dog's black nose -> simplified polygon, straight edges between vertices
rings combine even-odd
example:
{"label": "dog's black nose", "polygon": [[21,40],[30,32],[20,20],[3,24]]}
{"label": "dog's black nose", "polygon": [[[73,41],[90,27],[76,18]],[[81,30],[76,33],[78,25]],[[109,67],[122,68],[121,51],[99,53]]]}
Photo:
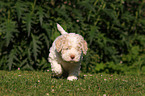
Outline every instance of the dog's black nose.
{"label": "dog's black nose", "polygon": [[75,58],[75,55],[71,55],[70,58],[73,59]]}

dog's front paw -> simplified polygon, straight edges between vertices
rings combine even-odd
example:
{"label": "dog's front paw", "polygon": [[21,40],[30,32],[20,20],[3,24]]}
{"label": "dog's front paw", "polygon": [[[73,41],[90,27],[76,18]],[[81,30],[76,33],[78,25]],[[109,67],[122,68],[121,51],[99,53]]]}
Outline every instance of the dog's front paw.
{"label": "dog's front paw", "polygon": [[68,75],[67,80],[71,81],[79,79],[75,76],[69,76]]}

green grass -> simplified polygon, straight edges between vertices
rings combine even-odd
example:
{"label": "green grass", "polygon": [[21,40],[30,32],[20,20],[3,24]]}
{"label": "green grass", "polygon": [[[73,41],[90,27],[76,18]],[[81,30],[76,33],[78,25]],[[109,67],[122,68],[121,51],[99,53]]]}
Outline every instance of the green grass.
{"label": "green grass", "polygon": [[47,95],[52,96],[78,96],[102,96],[105,94],[108,96],[112,95],[115,96],[128,96],[126,95],[133,96],[141,96],[145,95],[145,76],[129,75],[122,75],[112,74],[114,75],[106,74],[85,74],[81,73],[80,76],[80,78],[76,81],[69,81],[65,79],[61,78],[62,79],[51,78],[51,72],[44,72],[38,71],[40,72],[32,71],[22,71],[18,70],[16,71],[0,71],[0,96],[49,96]]}

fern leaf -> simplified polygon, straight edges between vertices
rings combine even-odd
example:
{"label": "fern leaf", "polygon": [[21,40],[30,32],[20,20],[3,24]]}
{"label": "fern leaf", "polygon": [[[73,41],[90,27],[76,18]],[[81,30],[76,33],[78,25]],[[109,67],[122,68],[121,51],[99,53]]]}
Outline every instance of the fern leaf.
{"label": "fern leaf", "polygon": [[28,33],[28,37],[30,35],[31,27],[31,18],[32,18],[31,14],[27,14],[26,17],[26,25]]}
{"label": "fern leaf", "polygon": [[28,58],[26,58],[20,62],[19,61],[20,64],[21,69],[24,65],[25,66],[28,62]]}
{"label": "fern leaf", "polygon": [[46,35],[43,33],[39,35],[39,39],[44,42],[45,42],[45,43],[48,49],[49,47],[49,39],[48,41],[47,35]]}
{"label": "fern leaf", "polygon": [[2,26],[2,31],[6,33],[5,37],[6,39],[6,45],[8,46],[13,37],[13,33],[14,33],[18,32],[16,28],[16,23],[15,22],[10,20],[5,20],[7,21],[3,23]]}
{"label": "fern leaf", "polygon": [[32,37],[32,50],[35,60],[37,60],[38,53],[40,52],[40,48],[41,42],[39,41],[39,37],[36,36],[32,34],[31,33]]}
{"label": "fern leaf", "polygon": [[89,39],[90,37],[89,41],[90,39],[90,44],[91,44],[93,40],[96,36],[97,35],[96,32],[98,31],[98,27],[96,26],[91,26],[91,29],[89,33]]}
{"label": "fern leaf", "polygon": [[19,22],[22,14],[21,11],[21,4],[23,3],[17,2],[16,5],[16,9],[18,17]]}
{"label": "fern leaf", "polygon": [[93,4],[92,6],[90,2],[89,1],[91,0],[85,0],[78,3],[78,4],[88,10],[90,10],[94,12],[96,12],[94,6],[93,8]]}
{"label": "fern leaf", "polygon": [[78,18],[79,20],[83,20],[82,14],[80,10],[74,9],[72,11],[75,15],[74,14],[74,18]]}
{"label": "fern leaf", "polygon": [[8,57],[8,61],[7,61],[9,69],[10,71],[12,69],[12,65],[14,65],[16,63],[13,61],[17,59],[16,54],[16,50],[14,49],[12,49]]}
{"label": "fern leaf", "polygon": [[28,62],[24,67],[23,65],[23,69],[26,70],[34,70],[34,69],[31,65],[30,66]]}
{"label": "fern leaf", "polygon": [[22,3],[25,3],[21,1],[17,1],[15,6],[18,18],[19,22],[23,14],[23,12],[27,10],[26,8],[29,7],[24,4]]}
{"label": "fern leaf", "polygon": [[61,8],[56,8],[56,13],[57,11],[59,16],[63,16],[65,18],[70,19],[67,12],[66,8],[63,4]]}
{"label": "fern leaf", "polygon": [[44,35],[44,39],[46,43],[47,47],[48,48],[49,48],[49,44],[50,46],[49,41],[46,35]]}
{"label": "fern leaf", "polygon": [[41,26],[42,26],[44,14],[43,9],[40,7],[39,6],[37,14],[39,15],[39,19]]}

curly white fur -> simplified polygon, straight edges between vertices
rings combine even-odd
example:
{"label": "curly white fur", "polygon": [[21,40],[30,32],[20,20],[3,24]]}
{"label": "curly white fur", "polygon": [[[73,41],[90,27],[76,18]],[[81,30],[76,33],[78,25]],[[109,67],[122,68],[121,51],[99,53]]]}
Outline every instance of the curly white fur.
{"label": "curly white fur", "polygon": [[67,79],[73,81],[71,80],[76,80],[80,70],[81,61],[83,57],[83,53],[86,54],[88,48],[87,47],[87,43],[81,35],[73,33],[69,33],[65,32],[65,30],[58,24],[57,23],[57,27],[59,31],[60,31],[62,35],[61,35],[55,39],[55,41],[53,43],[51,49],[50,47],[49,59],[48,57],[50,64],[51,62],[51,67],[52,71],[54,74],[54,75],[59,77],[63,75],[62,74],[68,73],[68,75]]}

